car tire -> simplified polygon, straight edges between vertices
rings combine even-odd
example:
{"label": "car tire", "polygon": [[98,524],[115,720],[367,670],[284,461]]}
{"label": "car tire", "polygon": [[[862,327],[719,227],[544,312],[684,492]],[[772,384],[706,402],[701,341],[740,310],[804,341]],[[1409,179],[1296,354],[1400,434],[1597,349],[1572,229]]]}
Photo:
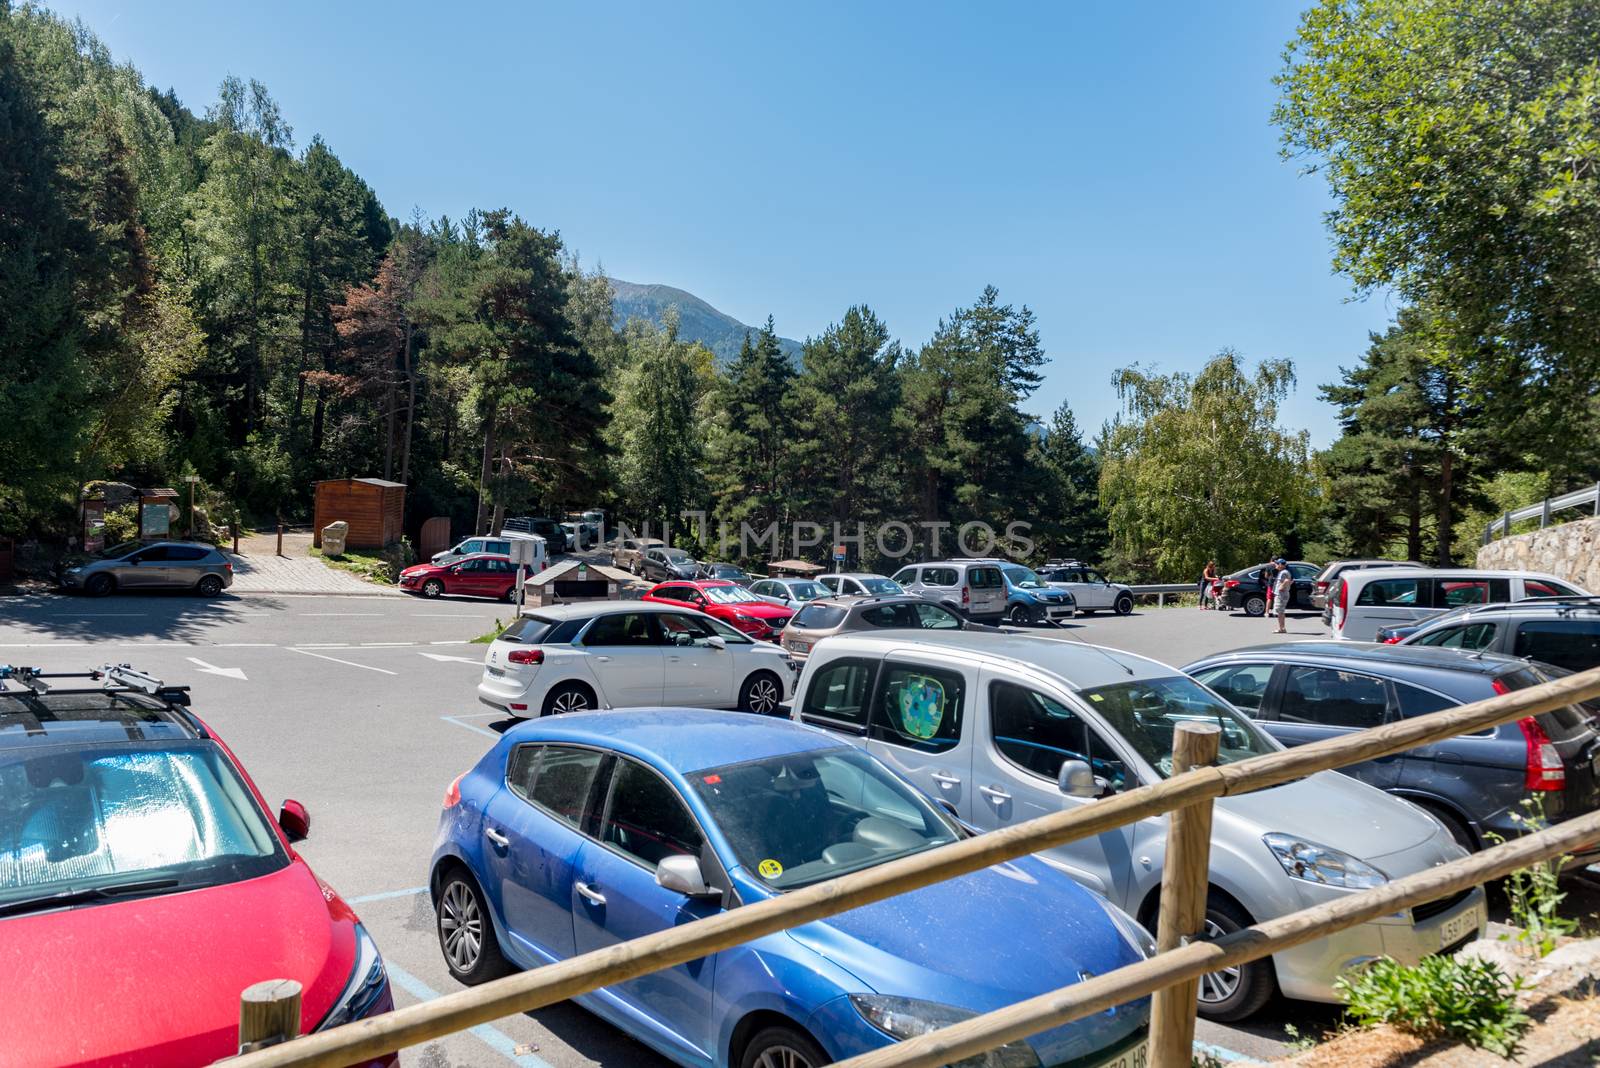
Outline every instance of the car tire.
{"label": "car tire", "polygon": [[541,714],[547,716],[572,712],[592,711],[598,707],[594,693],[586,686],[580,683],[569,682],[558,684],[548,693],[542,706]]}
{"label": "car tire", "polygon": [[765,1027],[751,1038],[740,1059],[740,1068],[815,1068],[832,1063],[832,1059],[812,1037],[799,1028],[786,1026]]}
{"label": "car tire", "polygon": [[[1276,991],[1276,981],[1270,958],[1263,958],[1240,966],[1203,976],[1200,981],[1200,1000],[1198,1011],[1201,1016],[1217,1022],[1233,1022],[1252,1016],[1261,1009]],[[1226,896],[1213,890],[1208,897],[1204,929],[1206,939],[1214,939],[1250,926],[1253,921],[1244,910]],[[1233,989],[1224,991],[1231,981]]]}
{"label": "car tire", "polygon": [[1454,840],[1469,852],[1477,852],[1482,846],[1464,820],[1439,805],[1418,801],[1416,803],[1439,821],[1446,829]]}
{"label": "car tire", "polygon": [[93,597],[104,597],[114,592],[116,585],[115,579],[111,575],[101,574],[93,574],[85,581],[83,589],[86,594]]}
{"label": "car tire", "polygon": [[738,710],[761,715],[773,715],[777,713],[777,707],[782,701],[782,684],[777,676],[768,671],[757,671],[744,681],[739,697]]}
{"label": "car tire", "polygon": [[1031,606],[1019,604],[1012,607],[1008,614],[1010,623],[1014,625],[1030,625],[1036,621]]}
{"label": "car tire", "polygon": [[224,588],[221,578],[214,575],[206,575],[199,580],[196,590],[201,597],[214,598],[220,595]]}
{"label": "car tire", "polygon": [[444,588],[443,583],[438,579],[428,579],[421,587],[420,591],[424,597],[431,599],[437,599],[443,594]]}
{"label": "car tire", "polygon": [[1130,593],[1125,592],[1118,595],[1114,605],[1114,610],[1118,615],[1125,616],[1132,614],[1134,605],[1133,598]]}
{"label": "car tire", "polygon": [[1253,594],[1246,597],[1243,607],[1248,617],[1263,617],[1266,612],[1266,601],[1263,595]]}
{"label": "car tire", "polygon": [[487,905],[477,884],[464,867],[454,867],[444,876],[435,902],[436,928],[442,955],[452,976],[465,985],[477,985],[506,975],[515,970],[501,952]]}

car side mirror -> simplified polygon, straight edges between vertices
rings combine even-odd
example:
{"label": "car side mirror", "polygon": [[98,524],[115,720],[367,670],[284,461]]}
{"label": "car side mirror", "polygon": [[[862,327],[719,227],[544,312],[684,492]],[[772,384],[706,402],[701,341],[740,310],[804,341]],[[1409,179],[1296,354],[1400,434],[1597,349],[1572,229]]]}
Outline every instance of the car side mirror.
{"label": "car side mirror", "polygon": [[689,855],[674,855],[663,858],[656,869],[656,883],[667,890],[683,894],[691,898],[697,898],[719,896],[719,892],[708,885],[701,872],[697,858]]}
{"label": "car side mirror", "polygon": [[1061,792],[1069,797],[1088,798],[1100,797],[1101,788],[1089,765],[1082,760],[1068,760],[1063,762],[1058,775],[1058,786]]}
{"label": "car side mirror", "polygon": [[303,804],[293,799],[286,799],[283,803],[278,818],[279,826],[292,842],[303,840],[309,836],[311,822],[309,812]]}
{"label": "car side mirror", "polygon": [[724,638],[716,635],[712,635],[706,639],[706,645],[710,648],[721,650],[726,649],[726,642]]}

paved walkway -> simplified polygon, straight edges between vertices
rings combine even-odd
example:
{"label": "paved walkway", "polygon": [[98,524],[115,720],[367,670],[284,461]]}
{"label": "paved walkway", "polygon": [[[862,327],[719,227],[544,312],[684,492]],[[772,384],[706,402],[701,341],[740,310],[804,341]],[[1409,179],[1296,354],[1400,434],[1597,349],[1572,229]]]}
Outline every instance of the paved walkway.
{"label": "paved walkway", "polygon": [[328,565],[310,555],[311,532],[286,532],[283,538],[283,556],[276,555],[277,542],[276,534],[257,535],[241,540],[239,555],[225,552],[234,566],[234,582],[229,592],[240,594],[260,593],[283,594],[324,594],[382,596],[399,596],[399,590],[367,581],[354,574]]}

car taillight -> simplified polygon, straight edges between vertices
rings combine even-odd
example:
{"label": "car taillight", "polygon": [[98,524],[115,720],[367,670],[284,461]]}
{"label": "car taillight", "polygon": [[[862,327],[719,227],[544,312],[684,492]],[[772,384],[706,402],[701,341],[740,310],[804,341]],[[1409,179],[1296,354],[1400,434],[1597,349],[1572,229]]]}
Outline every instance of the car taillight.
{"label": "car taillight", "polygon": [[961,602],[964,606],[969,604],[970,595],[968,587],[963,586],[961,590]]}
{"label": "car taillight", "polygon": [[1528,717],[1517,721],[1526,742],[1526,761],[1525,788],[1530,791],[1559,791],[1565,788],[1565,769],[1561,758],[1552,741],[1535,718]]}
{"label": "car taillight", "polygon": [[1224,586],[1226,588],[1235,588],[1239,586],[1240,582],[1238,579],[1225,579]]}
{"label": "car taillight", "polygon": [[1318,580],[1315,585],[1317,593],[1326,593],[1329,587],[1330,582]]}
{"label": "car taillight", "polygon": [[520,648],[510,651],[507,657],[507,663],[523,665],[537,665],[542,663],[544,659],[544,653],[542,648]]}
{"label": "car taillight", "polygon": [[1403,636],[1399,634],[1392,634],[1380,640],[1384,644],[1398,644],[1403,640]]}
{"label": "car taillight", "polygon": [[1338,590],[1338,610],[1342,618],[1347,609],[1348,587],[1348,583],[1340,579]]}
{"label": "car taillight", "polygon": [[468,772],[463,772],[451,781],[444,794],[443,801],[443,808],[448,809],[460,803],[460,783]]}
{"label": "car taillight", "polygon": [[232,575],[234,570],[231,562],[225,562],[225,568],[228,574]]}

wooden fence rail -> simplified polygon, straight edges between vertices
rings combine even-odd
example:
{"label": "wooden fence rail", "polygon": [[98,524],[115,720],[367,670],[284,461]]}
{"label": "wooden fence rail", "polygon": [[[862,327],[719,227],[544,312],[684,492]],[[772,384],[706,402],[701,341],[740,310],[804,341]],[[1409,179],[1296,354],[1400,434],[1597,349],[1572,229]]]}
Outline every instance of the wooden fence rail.
{"label": "wooden fence rail", "polygon": [[[708,955],[742,943],[1174,810],[1263,788],[1600,696],[1600,667],[1548,683],[1449,710],[1226,765],[1203,767],[1084,806],[1067,809],[662,931],[365,1020],[242,1055],[229,1063],[240,1068],[339,1068]],[[1233,963],[1216,958],[1216,945],[1241,954],[1264,932],[1296,939],[1283,944],[1290,947],[1339,928],[1304,927],[1302,918],[1330,908],[1323,906],[1266,923],[1214,943],[1195,943],[1068,989],[1101,992],[1112,975],[1166,975],[1164,982],[1144,988],[1142,994]],[[1341,908],[1354,907],[1364,919],[1397,911],[1394,903],[1365,912],[1362,901],[1390,901],[1397,887],[1417,887],[1414,877],[1337,902]],[[1570,822],[1553,831],[1565,844],[1579,827],[1578,842],[1600,840],[1600,823]],[[1504,871],[1523,865],[1538,848],[1531,837],[1479,856],[1524,856]],[[1473,884],[1473,876],[1462,875],[1461,881],[1414,900],[1425,901]],[[1152,966],[1173,960],[1182,973],[1170,975]],[[1098,1009],[1117,1003],[1101,1000]]]}

